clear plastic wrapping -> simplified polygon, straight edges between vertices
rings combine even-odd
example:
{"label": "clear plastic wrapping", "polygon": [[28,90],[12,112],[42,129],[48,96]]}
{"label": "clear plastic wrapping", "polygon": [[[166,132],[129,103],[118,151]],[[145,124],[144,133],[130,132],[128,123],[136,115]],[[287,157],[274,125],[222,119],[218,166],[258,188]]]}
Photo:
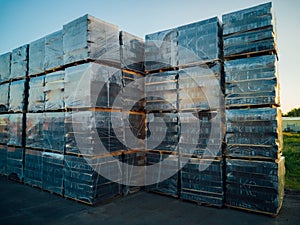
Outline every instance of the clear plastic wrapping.
{"label": "clear plastic wrapping", "polygon": [[207,159],[191,158],[183,167],[180,172],[181,174],[181,189],[180,198],[185,200],[189,200],[201,203],[222,207],[224,203],[224,199],[223,178],[224,177],[223,170],[223,159]]}
{"label": "clear plastic wrapping", "polygon": [[6,84],[1,84],[0,87],[0,112],[8,112],[9,106],[9,83],[4,83]]}
{"label": "clear plastic wrapping", "polygon": [[28,61],[28,50],[29,44],[28,46],[27,44],[15,49],[12,51],[11,68],[10,79],[22,78],[26,77],[27,73]]}
{"label": "clear plastic wrapping", "polygon": [[11,64],[11,52],[10,52],[0,55],[0,83],[4,82],[9,80],[10,76]]}
{"label": "clear plastic wrapping", "polygon": [[124,31],[120,31],[120,52],[121,64],[121,68],[128,69],[140,72],[144,72],[144,59],[145,41],[142,39],[126,32]]}
{"label": "clear plastic wrapping", "polygon": [[26,80],[19,80],[10,83],[9,100],[9,111],[12,112],[24,112],[26,108],[25,101],[25,96]]}
{"label": "clear plastic wrapping", "polygon": [[64,81],[65,77],[65,72],[63,71],[57,71],[59,72],[55,72],[48,74],[45,78],[45,85],[44,89],[45,95],[45,110],[60,110],[65,108],[64,97],[64,89],[65,85]]}
{"label": "clear plastic wrapping", "polygon": [[15,180],[22,181],[23,179],[23,160],[24,148],[19,147],[15,147],[9,146],[7,149],[7,174],[10,178]]}
{"label": "clear plastic wrapping", "polygon": [[27,113],[26,116],[26,147],[31,148],[40,149],[42,150],[44,146],[43,126],[44,122],[44,114],[42,113]]}
{"label": "clear plastic wrapping", "polygon": [[226,204],[229,205],[270,214],[277,215],[282,205],[284,193],[284,187],[285,165],[284,167],[285,158],[281,157],[277,162],[255,161],[232,159],[226,159],[226,172],[227,176],[226,185]]}
{"label": "clear plastic wrapping", "polygon": [[7,114],[0,114],[0,144],[7,144],[8,142],[8,121],[9,115]]}
{"label": "clear plastic wrapping", "polygon": [[28,69],[29,67],[28,74],[30,75],[34,75],[39,74],[44,72],[44,68],[45,50],[45,39],[44,37],[30,43],[29,46],[29,64]]}
{"label": "clear plastic wrapping", "polygon": [[282,131],[281,110],[274,108],[261,108],[257,109],[242,109],[226,110],[226,138],[227,148],[226,153],[228,156],[239,157],[261,157],[275,159],[281,154],[283,142],[282,135]]}
{"label": "clear plastic wrapping", "polygon": [[64,62],[65,65],[68,64],[83,60],[91,59],[106,63],[113,65],[120,65],[119,40],[119,34],[118,27],[109,23],[100,20],[96,18],[89,15],[85,15],[63,26],[63,40]]}
{"label": "clear plastic wrapping", "polygon": [[63,30],[59,30],[59,31],[53,33],[46,36],[45,39],[45,54],[44,63],[44,67],[45,71],[53,69],[58,68],[64,65],[63,54]]}
{"label": "clear plastic wrapping", "polygon": [[44,91],[45,79],[45,75],[42,76],[30,78],[29,85],[28,105],[27,111],[33,112],[44,111],[45,107],[45,96]]}
{"label": "clear plastic wrapping", "polygon": [[5,145],[0,145],[0,175],[7,175],[7,146]]}
{"label": "clear plastic wrapping", "polygon": [[40,151],[33,150],[29,149],[25,149],[25,157],[24,176],[24,183],[41,188],[42,186],[42,152]]}
{"label": "clear plastic wrapping", "polygon": [[24,118],[24,114],[20,113],[15,113],[17,114],[9,114],[8,119],[8,145],[17,146],[23,146],[23,134]]}

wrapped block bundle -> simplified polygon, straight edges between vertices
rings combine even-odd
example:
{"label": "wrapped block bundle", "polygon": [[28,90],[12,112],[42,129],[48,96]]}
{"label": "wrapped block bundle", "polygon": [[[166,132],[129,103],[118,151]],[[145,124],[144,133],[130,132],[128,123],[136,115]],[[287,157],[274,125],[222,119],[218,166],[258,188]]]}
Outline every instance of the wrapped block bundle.
{"label": "wrapped block bundle", "polygon": [[[120,182],[122,178],[122,172],[119,159],[111,157],[107,158],[106,157],[100,158],[92,157],[94,158],[81,157],[66,155],[64,157],[64,196],[74,199],[76,199],[92,205],[119,195],[121,194],[121,185],[117,182]],[[110,174],[110,180],[101,175],[102,171],[106,174]]]}
{"label": "wrapped block bundle", "polygon": [[0,145],[0,175],[7,175],[7,146],[5,145]]}
{"label": "wrapped block bundle", "polygon": [[64,62],[65,65],[79,61],[91,59],[94,60],[111,65],[120,66],[119,39],[119,34],[118,27],[109,23],[103,21],[89,15],[85,15],[63,26],[63,40]]}
{"label": "wrapped block bundle", "polygon": [[224,199],[223,178],[224,177],[223,170],[223,159],[208,159],[190,158],[186,163],[182,165],[183,167],[180,172],[181,174],[181,191],[180,198],[183,199],[206,204],[222,207],[224,203]]}
{"label": "wrapped block bundle", "polygon": [[26,108],[25,101],[25,97],[26,81],[24,80],[19,80],[10,83],[9,98],[9,111],[12,112],[24,112]]}
{"label": "wrapped block bundle", "polygon": [[122,75],[120,70],[112,67],[101,65],[94,63],[86,63],[78,66],[70,67],[65,70],[65,104],[66,108],[99,107],[106,108],[115,107],[122,107],[122,97],[116,103],[115,100],[121,90],[122,86]]}
{"label": "wrapped block bundle", "polygon": [[27,184],[38,187],[42,188],[42,168],[43,164],[42,157],[42,153],[43,152],[34,150],[28,149],[26,149],[25,152],[25,158],[24,177],[24,182]]}
{"label": "wrapped block bundle", "polygon": [[59,31],[53,33],[46,36],[45,39],[45,49],[44,66],[44,70],[47,71],[52,69],[56,69],[61,67],[64,65],[63,50],[63,30],[59,30]]}
{"label": "wrapped block bundle", "polygon": [[178,115],[175,113],[155,113],[151,114],[146,114],[146,124],[147,128],[146,133],[146,149],[149,150],[175,151],[177,151],[178,139]]}
{"label": "wrapped block bundle", "polygon": [[258,109],[244,109],[226,110],[226,130],[227,156],[238,157],[260,157],[273,159],[277,159],[281,154],[283,141],[282,139],[281,116],[281,110],[274,108],[260,108]]}
{"label": "wrapped block bundle", "polygon": [[222,26],[217,16],[209,19],[194,23],[183,26],[177,28],[178,30],[178,61],[179,65],[183,65],[200,62],[206,61],[210,61],[218,59],[221,59],[222,35]]}
{"label": "wrapped block bundle", "polygon": [[64,155],[56,153],[44,152],[42,154],[42,165],[43,163],[42,170],[42,188],[56,194],[62,195],[63,191],[63,177],[64,173],[63,169],[64,165]]}
{"label": "wrapped block bundle", "polygon": [[30,78],[29,85],[28,105],[27,111],[32,112],[44,111],[45,103],[45,96],[44,91],[45,79],[45,75],[42,76]]}
{"label": "wrapped block bundle", "polygon": [[[147,167],[146,168],[145,185],[146,183],[145,190],[161,193],[175,197],[179,196],[178,195],[178,174],[177,172],[179,168],[178,160],[178,155],[171,155],[166,153],[160,152],[146,152],[146,163]],[[148,185],[152,182],[153,184]],[[171,175],[173,176],[168,176]]]}
{"label": "wrapped block bundle", "polygon": [[10,87],[9,83],[4,83],[6,84],[1,84],[0,87],[0,112],[8,112],[9,106],[9,85]]}
{"label": "wrapped block bundle", "polygon": [[63,71],[59,71],[57,72],[49,73],[45,78],[45,85],[44,89],[45,95],[45,109],[46,111],[51,110],[60,110],[65,108],[64,99],[64,89],[65,85],[64,81],[65,77],[65,72]]}
{"label": "wrapped block bundle", "polygon": [[30,43],[29,46],[29,64],[28,69],[29,67],[28,75],[33,75],[40,74],[44,72],[44,68],[45,50],[45,39],[44,37]]}
{"label": "wrapped block bundle", "polygon": [[7,174],[9,178],[19,181],[22,181],[23,179],[23,160],[24,148],[19,147],[15,147],[9,146],[7,149]]}
{"label": "wrapped block bundle", "polygon": [[31,148],[40,149],[41,151],[44,147],[44,138],[43,134],[44,118],[44,114],[42,113],[27,113],[26,116],[26,147]]}
{"label": "wrapped block bundle", "polygon": [[128,33],[124,31],[120,31],[120,50],[121,68],[126,69],[135,70],[133,71],[143,72],[144,68],[144,56],[145,44],[144,40],[140,38]]}
{"label": "wrapped block bundle", "polygon": [[146,104],[145,108],[147,112],[154,111],[170,111],[177,110],[177,71],[168,71],[166,72],[158,73],[147,75],[145,78],[145,88]]}
{"label": "wrapped block bundle", "polygon": [[28,49],[29,45],[24,45],[20,47],[13,50],[12,53],[11,64],[11,68],[10,79],[15,79],[24,78],[27,76],[28,58]]}
{"label": "wrapped block bundle", "polygon": [[233,159],[226,159],[226,172],[227,176],[226,185],[226,204],[230,206],[247,209],[252,211],[261,212],[273,215],[277,215],[282,205],[284,193],[284,182],[285,168],[284,164],[285,158],[282,156],[278,162],[252,161]]}
{"label": "wrapped block bundle", "polygon": [[261,56],[228,61],[225,62],[225,70],[226,92],[225,103],[227,107],[237,107],[252,105],[280,105],[279,86],[277,66],[277,60],[275,55],[264,55],[266,56]]}
{"label": "wrapped block bundle", "polygon": [[8,81],[10,77],[11,65],[11,52],[10,52],[0,55],[0,83]]}
{"label": "wrapped block bundle", "polygon": [[165,68],[176,67],[178,64],[178,33],[177,29],[171,29],[169,30],[162,31],[155,33],[146,35],[145,40],[146,40],[145,45],[145,70],[150,71],[157,70]]}
{"label": "wrapped block bundle", "polygon": [[8,121],[8,145],[17,146],[23,146],[23,137],[24,115],[20,113],[16,114],[9,114]]}
{"label": "wrapped block bundle", "polygon": [[9,114],[0,114],[0,143],[3,144],[7,144],[9,139],[8,140],[9,135],[8,128],[8,122]]}
{"label": "wrapped block bundle", "polygon": [[269,50],[276,50],[276,33],[275,16],[274,18],[272,3],[268,3],[257,6],[239,11],[223,15],[222,18],[223,23],[224,57],[229,56],[247,53],[257,52]]}

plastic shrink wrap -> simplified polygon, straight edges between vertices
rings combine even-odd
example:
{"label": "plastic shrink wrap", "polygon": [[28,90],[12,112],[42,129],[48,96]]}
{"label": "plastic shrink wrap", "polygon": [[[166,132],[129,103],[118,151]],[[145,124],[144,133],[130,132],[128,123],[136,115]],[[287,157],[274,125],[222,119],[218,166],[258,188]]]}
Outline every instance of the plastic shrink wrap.
{"label": "plastic shrink wrap", "polygon": [[8,81],[10,77],[11,65],[11,57],[12,53],[10,52],[0,55],[0,83]]}
{"label": "plastic shrink wrap", "polygon": [[33,150],[29,149],[25,149],[25,157],[24,176],[24,183],[28,184],[32,186],[39,187],[41,188],[42,186],[42,152],[40,151]]}
{"label": "plastic shrink wrap", "polygon": [[9,83],[4,83],[6,84],[1,84],[0,87],[0,112],[8,112],[9,106]]}
{"label": "plastic shrink wrap", "polygon": [[29,44],[28,46],[27,44],[15,49],[12,51],[11,68],[10,79],[15,79],[24,78],[27,76],[28,58],[28,50]]}
{"label": "plastic shrink wrap", "polygon": [[44,114],[42,113],[27,113],[26,116],[26,147],[31,148],[39,149],[42,150],[44,146],[43,126],[44,122]]}
{"label": "plastic shrink wrap", "polygon": [[0,175],[7,175],[7,146],[5,145],[0,145]]}
{"label": "plastic shrink wrap", "polygon": [[9,139],[8,140],[9,135],[8,128],[8,122],[9,114],[0,114],[0,144],[7,144]]}
{"label": "plastic shrink wrap", "polygon": [[13,146],[23,146],[23,140],[24,118],[24,114],[19,113],[17,114],[9,114],[8,119],[8,143],[6,144]]}
{"label": "plastic shrink wrap", "polygon": [[25,98],[26,82],[25,80],[19,80],[10,83],[9,98],[9,111],[12,112],[23,112],[26,110],[26,106],[25,102],[26,100]]}
{"label": "plastic shrink wrap", "polygon": [[44,72],[44,68],[45,50],[45,39],[44,37],[42,38],[37,40],[30,43],[29,46],[29,64],[28,69],[29,67],[28,74],[29,75],[33,75],[40,74]]}
{"label": "plastic shrink wrap", "polygon": [[53,33],[46,36],[45,39],[45,48],[44,67],[45,71],[46,71],[59,68],[63,66],[64,65],[63,50],[63,30],[59,30],[59,31]]}
{"label": "plastic shrink wrap", "polygon": [[51,110],[61,110],[65,108],[64,99],[64,89],[65,85],[64,81],[65,77],[65,72],[63,71],[59,71],[57,72],[49,73],[45,78],[45,85],[44,89],[45,95],[45,109],[46,111]]}
{"label": "plastic shrink wrap", "polygon": [[44,91],[45,79],[45,75],[42,76],[30,78],[29,85],[28,105],[27,111],[32,112],[44,111],[45,107],[45,96]]}
{"label": "plastic shrink wrap", "polygon": [[9,146],[7,149],[7,174],[10,179],[16,180],[22,182],[23,180],[23,160],[24,148],[18,147]]}

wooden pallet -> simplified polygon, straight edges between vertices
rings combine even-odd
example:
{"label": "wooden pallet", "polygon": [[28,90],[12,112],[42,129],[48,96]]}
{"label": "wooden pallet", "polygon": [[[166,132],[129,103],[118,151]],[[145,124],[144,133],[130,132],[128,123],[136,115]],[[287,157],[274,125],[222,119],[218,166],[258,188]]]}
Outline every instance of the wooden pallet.
{"label": "wooden pallet", "polygon": [[79,112],[84,111],[101,112],[120,112],[123,110],[120,108],[110,108],[94,107],[66,107],[65,110],[65,112]]}
{"label": "wooden pallet", "polygon": [[175,66],[174,67],[172,66],[168,67],[162,68],[161,69],[151,70],[145,70],[145,72],[146,76],[150,74],[158,73],[162,73],[172,71],[178,71],[179,69],[179,67]]}
{"label": "wooden pallet", "polygon": [[257,210],[245,208],[237,206],[233,206],[225,203],[225,205],[227,208],[236,209],[244,211],[251,213],[259,214],[264,215],[270,216],[274,218],[277,217],[280,211],[280,208],[277,213],[264,212],[264,211]]}
{"label": "wooden pallet", "polygon": [[277,108],[281,106],[278,104],[254,104],[252,105],[226,105],[226,109],[251,109],[266,108]]}
{"label": "wooden pallet", "polygon": [[186,64],[179,65],[178,69],[184,69],[188,68],[195,67],[210,68],[214,66],[218,63],[222,63],[222,60],[220,59],[208,59],[210,60],[206,60],[195,62],[190,63]]}
{"label": "wooden pallet", "polygon": [[64,65],[60,66],[54,68],[46,69],[45,72],[46,75],[54,72],[62,71],[66,68],[65,67]]}
{"label": "wooden pallet", "polygon": [[247,58],[255,57],[259,56],[268,55],[276,55],[278,61],[278,53],[276,49],[272,49],[274,50],[264,50],[253,52],[244,53],[231,55],[227,56],[224,56],[225,61],[240,59]]}

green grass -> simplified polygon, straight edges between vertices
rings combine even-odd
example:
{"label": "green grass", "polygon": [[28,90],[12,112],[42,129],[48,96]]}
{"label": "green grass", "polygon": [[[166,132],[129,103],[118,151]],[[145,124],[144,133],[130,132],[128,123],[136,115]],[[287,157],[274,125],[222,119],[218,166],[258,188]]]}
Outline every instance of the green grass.
{"label": "green grass", "polygon": [[286,174],[285,181],[286,188],[300,190],[300,134],[288,133],[284,133],[283,135],[284,145],[283,150],[283,154],[285,157]]}

